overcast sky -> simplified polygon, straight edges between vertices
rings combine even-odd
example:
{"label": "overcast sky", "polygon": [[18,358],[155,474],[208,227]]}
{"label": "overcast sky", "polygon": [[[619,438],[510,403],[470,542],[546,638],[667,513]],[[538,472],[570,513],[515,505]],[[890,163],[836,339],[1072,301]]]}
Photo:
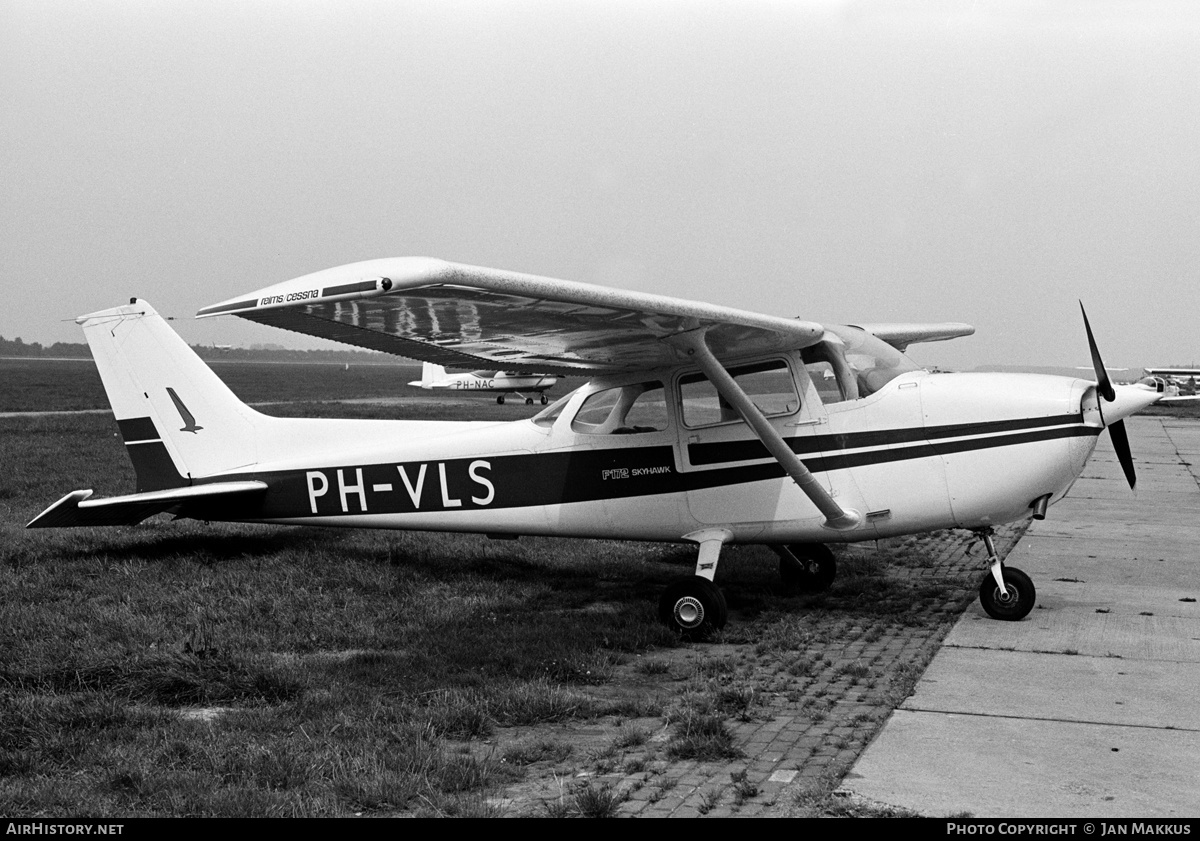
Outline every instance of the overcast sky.
{"label": "overcast sky", "polygon": [[318,269],[375,257],[419,255],[683,297],[818,321],[965,321],[977,326],[975,337],[913,348],[917,362],[963,368],[992,363],[1088,365],[1077,300],[1082,297],[1109,365],[1200,363],[1200,4],[1189,2],[953,2],[878,0],[859,2],[675,2],[635,0],[309,2],[74,0],[0,0],[0,284],[0,335],[45,343],[83,340],[72,317],[142,296],[168,315],[188,342],[309,346],[291,334],[232,318],[191,320],[198,308]]}

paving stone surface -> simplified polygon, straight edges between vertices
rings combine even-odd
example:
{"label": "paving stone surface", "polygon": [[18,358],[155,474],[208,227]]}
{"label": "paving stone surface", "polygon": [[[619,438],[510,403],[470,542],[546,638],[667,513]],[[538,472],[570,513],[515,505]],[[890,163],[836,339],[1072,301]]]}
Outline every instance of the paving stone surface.
{"label": "paving stone surface", "polygon": [[[754,817],[810,815],[820,808],[896,707],[909,693],[958,617],[974,599],[986,568],[983,547],[970,532],[949,532],[838,548],[840,579],[828,593],[786,602],[786,610],[756,614],[756,605],[742,606],[731,598],[730,620],[722,639],[652,653],[645,661],[624,666],[605,690],[607,697],[626,691],[664,699],[665,715],[607,721],[582,727],[531,728],[497,734],[494,743],[547,738],[569,741],[573,748],[568,761],[530,770],[528,778],[505,793],[497,805],[507,815],[549,814],[585,789],[612,797],[619,816],[658,817]],[[697,704],[722,720],[729,736],[724,755],[695,758],[679,757],[680,717]],[[1003,556],[1013,549],[1025,529],[1024,523],[999,528],[995,542]],[[641,732],[645,741],[620,746],[622,733]]]}

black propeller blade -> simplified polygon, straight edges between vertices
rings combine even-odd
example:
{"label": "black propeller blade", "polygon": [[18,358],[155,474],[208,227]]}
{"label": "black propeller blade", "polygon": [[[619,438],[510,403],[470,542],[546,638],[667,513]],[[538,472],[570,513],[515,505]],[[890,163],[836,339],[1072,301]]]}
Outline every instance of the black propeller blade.
{"label": "black propeller blade", "polygon": [[1107,370],[1103,363],[1088,320],[1082,301],[1080,301],[1081,311],[1085,325],[1092,360],[1097,379],[1098,390],[1105,400],[1111,402],[1115,399],[1115,391],[1107,374]]}
{"label": "black propeller blade", "polygon": [[[1111,424],[1106,425],[1119,462],[1129,485],[1133,489],[1136,483],[1136,478],[1131,450],[1123,420],[1119,420]],[[1080,305],[1089,344],[1090,352],[1097,380],[1097,389],[1101,397],[1108,402],[1115,401],[1116,394],[1100,354],[1081,300]]]}
{"label": "black propeller blade", "polygon": [[1107,427],[1116,453],[1130,488],[1134,488],[1136,484],[1136,478],[1131,451],[1126,430],[1124,425],[1124,421],[1120,420]]}

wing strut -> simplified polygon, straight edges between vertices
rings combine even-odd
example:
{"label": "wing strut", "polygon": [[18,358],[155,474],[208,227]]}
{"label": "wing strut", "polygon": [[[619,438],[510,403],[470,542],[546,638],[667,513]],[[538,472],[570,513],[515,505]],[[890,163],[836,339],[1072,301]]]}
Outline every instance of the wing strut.
{"label": "wing strut", "polygon": [[820,484],[759,409],[714,356],[705,339],[706,328],[671,336],[667,341],[684,349],[688,356],[696,361],[722,397],[737,410],[759,439],[805,495],[809,498],[825,517],[825,527],[837,530],[853,529],[862,522],[861,514],[853,510],[843,509]]}

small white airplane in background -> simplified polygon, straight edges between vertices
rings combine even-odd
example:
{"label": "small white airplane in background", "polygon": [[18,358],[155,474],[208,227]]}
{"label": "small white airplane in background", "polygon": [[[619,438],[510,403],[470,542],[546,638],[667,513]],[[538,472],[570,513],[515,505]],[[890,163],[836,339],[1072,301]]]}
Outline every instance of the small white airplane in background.
{"label": "small white airplane in background", "polygon": [[528,406],[534,403],[533,397],[526,396],[527,392],[539,395],[541,404],[546,406],[548,399],[544,392],[557,383],[557,377],[549,375],[529,374],[491,370],[479,370],[466,373],[448,374],[443,366],[425,362],[422,366],[422,379],[408,383],[408,385],[427,390],[448,390],[491,393],[499,393],[495,401],[503,406],[506,394],[514,394],[523,399]]}
{"label": "small white airplane in background", "polygon": [[1160,401],[1161,405],[1176,405],[1194,402],[1200,399],[1196,378],[1200,376],[1200,368],[1147,368],[1143,370],[1147,376],[1139,382],[1159,391],[1163,395]]}
{"label": "small white airplane in background", "polygon": [[491,422],[299,419],[266,417],[242,403],[143,300],[80,317],[137,476],[137,493],[94,501],[89,490],[72,491],[29,523],[29,527],[128,525],[162,512],[203,520],[686,542],[699,546],[695,571],[667,586],[659,601],[660,618],[683,633],[699,637],[726,624],[726,599],[713,581],[722,549],[729,544],[768,544],[778,553],[784,583],[814,591],[829,587],[837,570],[827,543],[864,541],[952,527],[981,534],[989,555],[979,595],[988,615],[1019,620],[1034,606],[1035,589],[1027,574],[1002,564],[991,539],[994,525],[1044,515],[1076,480],[1106,427],[1131,486],[1135,476],[1123,418],[1161,398],[1151,387],[1112,387],[1084,315],[1096,379],[1001,373],[927,373],[902,354],[908,344],[970,335],[974,328],[963,324],[834,325],[423,258],[367,261],[318,272],[201,309],[199,317],[234,314],[248,320],[451,367],[498,367],[592,377],[588,383],[526,420]]}

